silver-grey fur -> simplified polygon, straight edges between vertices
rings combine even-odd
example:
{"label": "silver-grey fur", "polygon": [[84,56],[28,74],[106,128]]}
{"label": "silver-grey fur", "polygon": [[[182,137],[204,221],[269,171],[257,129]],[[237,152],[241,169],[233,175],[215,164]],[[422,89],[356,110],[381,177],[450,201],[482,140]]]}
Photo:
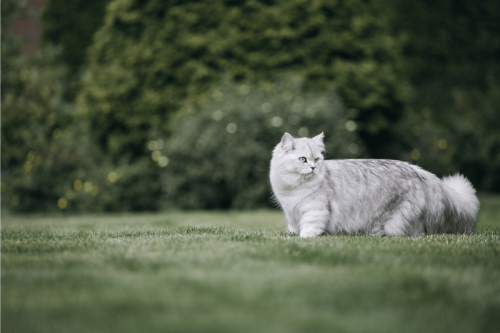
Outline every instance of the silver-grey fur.
{"label": "silver-grey fur", "polygon": [[[271,162],[270,179],[274,194],[286,217],[289,231],[299,233],[301,237],[314,237],[324,232],[329,233],[400,236],[405,235],[415,236],[427,234],[452,233],[468,234],[474,232],[479,205],[475,192],[469,181],[459,174],[441,179],[417,166],[402,161],[369,159],[324,160],[322,154],[324,150],[323,133],[313,138],[294,138],[286,132],[280,143],[275,147]],[[305,162],[299,158],[306,158]]]}

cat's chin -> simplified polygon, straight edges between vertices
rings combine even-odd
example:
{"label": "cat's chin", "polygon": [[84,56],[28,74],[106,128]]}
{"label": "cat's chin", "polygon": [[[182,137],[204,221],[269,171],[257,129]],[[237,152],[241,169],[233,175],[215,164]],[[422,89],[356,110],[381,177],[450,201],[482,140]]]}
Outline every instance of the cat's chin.
{"label": "cat's chin", "polygon": [[312,171],[311,172],[303,174],[302,175],[304,178],[309,179],[313,177],[315,173]]}

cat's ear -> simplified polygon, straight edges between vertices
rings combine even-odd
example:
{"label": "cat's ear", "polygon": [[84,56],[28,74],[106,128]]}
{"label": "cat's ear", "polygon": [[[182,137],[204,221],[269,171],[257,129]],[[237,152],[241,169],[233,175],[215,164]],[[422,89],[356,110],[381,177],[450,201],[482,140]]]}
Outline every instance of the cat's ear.
{"label": "cat's ear", "polygon": [[324,137],[324,133],[323,132],[318,135],[312,138],[317,145],[321,148],[321,151],[323,151],[325,150],[325,146],[323,141]]}
{"label": "cat's ear", "polygon": [[294,138],[288,133],[286,131],[281,140],[281,147],[286,151],[290,151],[294,149],[295,149],[295,142]]}

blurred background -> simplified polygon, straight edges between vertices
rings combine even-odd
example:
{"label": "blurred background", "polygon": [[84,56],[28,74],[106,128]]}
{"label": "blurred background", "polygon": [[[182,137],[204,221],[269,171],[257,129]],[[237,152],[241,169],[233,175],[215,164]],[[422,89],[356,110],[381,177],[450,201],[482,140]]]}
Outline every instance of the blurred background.
{"label": "blurred background", "polygon": [[272,207],[268,175],[271,152],[285,131],[295,136],[312,136],[324,131],[328,158],[389,158],[412,162],[440,176],[462,172],[479,191],[500,192],[500,1],[494,0],[473,1],[469,0],[349,0],[333,1],[277,0],[245,1],[223,0],[181,1],[151,0],[2,0],[1,180],[2,208],[15,212],[62,211],[139,211],[171,208],[194,209],[246,209]]}

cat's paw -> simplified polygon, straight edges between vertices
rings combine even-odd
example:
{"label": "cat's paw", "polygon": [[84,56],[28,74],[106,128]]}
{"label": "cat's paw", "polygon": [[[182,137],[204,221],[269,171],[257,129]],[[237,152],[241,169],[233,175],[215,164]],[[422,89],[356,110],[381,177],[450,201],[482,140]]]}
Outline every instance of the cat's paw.
{"label": "cat's paw", "polygon": [[304,230],[300,232],[300,237],[303,238],[312,238],[317,236],[321,234],[322,232],[323,231],[308,230]]}

